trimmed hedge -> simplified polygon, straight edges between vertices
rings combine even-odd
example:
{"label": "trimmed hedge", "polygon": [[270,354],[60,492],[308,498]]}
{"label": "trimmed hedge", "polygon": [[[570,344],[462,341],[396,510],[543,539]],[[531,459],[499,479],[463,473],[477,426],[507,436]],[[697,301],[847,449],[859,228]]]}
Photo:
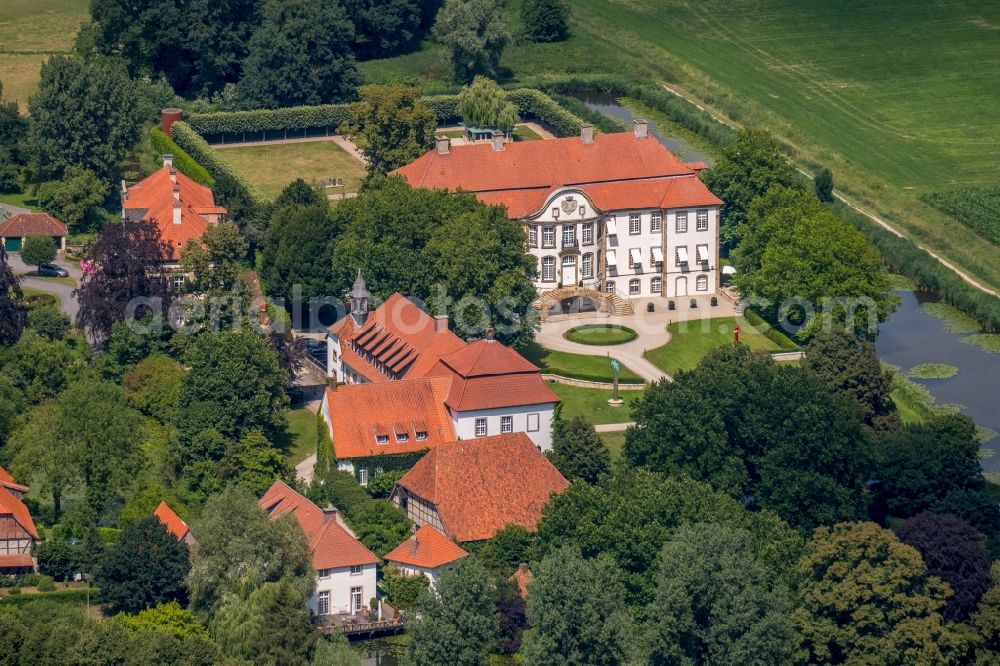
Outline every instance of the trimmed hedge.
{"label": "trimmed hedge", "polygon": [[1000,332],[1000,300],[972,286],[920,248],[911,240],[898,237],[872,222],[868,218],[838,201],[828,206],[868,237],[880,251],[889,269],[910,277],[921,289],[937,293],[945,302],[975,317],[987,332]]}
{"label": "trimmed hedge", "polygon": [[181,172],[198,183],[211,187],[215,186],[215,181],[205,168],[193,159],[178,145],[157,126],[153,125],[150,130],[150,144],[159,155],[169,153],[173,155],[173,164]]}
{"label": "trimmed hedge", "polygon": [[[202,113],[191,114],[185,122],[189,128],[200,135],[252,134],[273,131],[301,131],[320,128],[336,129],[342,123],[354,120],[351,104],[331,104],[327,105],[289,107],[280,109],[264,109],[248,111]],[[563,108],[549,96],[537,89],[520,88],[507,91],[508,98],[517,106],[520,115],[537,119],[564,135],[575,135],[584,121],[578,116]],[[458,112],[458,95],[432,95],[420,99],[433,110],[439,123],[444,124],[458,122],[461,118]]]}
{"label": "trimmed hedge", "polygon": [[227,179],[243,190],[248,197],[258,206],[266,206],[268,201],[249,181],[242,172],[228,162],[216,151],[194,130],[185,122],[179,121],[172,124],[172,130],[176,144],[186,151],[192,158],[198,162],[217,180]]}

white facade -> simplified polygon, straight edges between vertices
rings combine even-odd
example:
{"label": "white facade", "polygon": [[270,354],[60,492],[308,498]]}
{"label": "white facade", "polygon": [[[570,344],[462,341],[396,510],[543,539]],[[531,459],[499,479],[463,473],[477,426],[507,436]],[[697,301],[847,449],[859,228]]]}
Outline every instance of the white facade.
{"label": "white facade", "polygon": [[345,613],[353,613],[370,606],[370,600],[376,597],[376,564],[366,564],[358,566],[318,570],[316,592],[307,602],[308,608],[317,615]]}
{"label": "white facade", "polygon": [[460,412],[450,411],[457,440],[467,440],[484,436],[523,432],[544,452],[552,449],[552,421],[555,403],[530,405]]}
{"label": "white facade", "polygon": [[435,568],[427,568],[409,564],[404,564],[396,562],[395,564],[399,571],[407,575],[415,575],[422,574],[427,578],[432,589],[436,586],[437,579],[443,571],[447,570],[452,565],[447,565]]}
{"label": "white facade", "polygon": [[563,287],[578,286],[628,297],[674,297],[715,294],[718,287],[719,242],[718,237],[719,207],[713,206],[685,209],[637,209],[606,212],[596,209],[587,195],[578,189],[564,187],[551,196],[540,213],[524,220],[529,252],[536,259],[538,274],[534,284],[539,293]]}

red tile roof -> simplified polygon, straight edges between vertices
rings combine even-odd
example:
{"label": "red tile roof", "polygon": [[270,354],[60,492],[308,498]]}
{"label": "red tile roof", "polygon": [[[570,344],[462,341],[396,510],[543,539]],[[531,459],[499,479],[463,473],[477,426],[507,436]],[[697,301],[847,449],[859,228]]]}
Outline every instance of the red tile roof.
{"label": "red tile roof", "polygon": [[427,375],[451,377],[452,381],[446,402],[447,406],[457,412],[529,405],[557,403],[559,399],[542,379],[538,368],[512,349],[494,341],[480,340],[469,344],[461,350],[442,357]]}
{"label": "red tile roof", "polygon": [[37,539],[38,535],[29,512],[25,504],[11,493],[6,487],[0,485],[0,515],[9,515],[26,531],[34,538]]}
{"label": "red tile roof", "polygon": [[368,315],[363,325],[359,327],[350,315],[332,325],[328,331],[340,339],[343,362],[372,382],[383,382],[401,378],[422,376],[436,361],[439,356],[463,348],[464,342],[449,330],[437,331],[435,319],[396,292]]}
{"label": "red tile roof", "polygon": [[[181,251],[188,241],[199,239],[210,224],[203,214],[225,214],[225,209],[215,205],[212,190],[196,182],[174,168],[166,165],[145,179],[127,189],[127,199],[122,203],[125,211],[136,211],[143,219],[156,221],[161,231],[162,239],[170,243],[173,253],[172,259],[178,259]],[[173,213],[176,200],[174,196],[174,183],[171,179],[171,172],[175,175],[180,197],[181,211],[181,224],[173,224]]]}
{"label": "red tile roof", "polygon": [[553,493],[559,493],[568,486],[568,482],[531,441],[525,433],[514,433],[448,443],[434,448],[400,479],[399,485],[411,493],[436,506],[438,513],[446,532],[458,541],[476,541],[490,538],[500,529],[509,524],[519,524],[532,531],[536,528],[542,509]]}
{"label": "red tile roof", "polygon": [[165,501],[161,501],[154,513],[154,515],[177,540],[184,540],[190,531],[188,525],[167,505]]}
{"label": "red tile roof", "polygon": [[33,567],[33,562],[30,553],[17,553],[13,554],[4,554],[0,555],[0,568],[14,568]]}
{"label": "red tile roof", "polygon": [[386,561],[430,569],[434,569],[458,561],[470,554],[432,526],[424,525],[418,529],[414,535],[399,545],[385,556]]}
{"label": "red tile roof", "polygon": [[637,139],[632,132],[596,135],[592,144],[584,144],[578,136],[546,141],[508,143],[503,151],[495,151],[489,143],[451,147],[449,154],[440,155],[434,149],[394,172],[401,175],[414,187],[448,189],[462,189],[473,192],[485,203],[506,206],[511,219],[523,218],[538,212],[550,196],[562,187],[574,187],[584,192],[603,211],[640,208],[670,208],[723,204],[696,178],[699,164],[685,165],[654,138]]}
{"label": "red tile roof", "polygon": [[0,486],[5,487],[10,490],[21,492],[29,492],[29,487],[16,482],[14,478],[7,470],[0,466]]}
{"label": "red tile roof", "polygon": [[41,236],[64,237],[68,234],[66,225],[47,213],[21,213],[12,216],[0,224],[0,237],[26,237]]}
{"label": "red tile roof", "polygon": [[[335,454],[338,459],[384,454],[394,454],[424,450],[454,439],[455,434],[450,416],[445,405],[451,382],[448,377],[408,379],[393,382],[353,384],[340,387],[336,390],[327,389],[327,402],[332,423],[331,432]],[[397,428],[406,433],[406,441],[397,441]],[[383,445],[377,442],[377,435],[384,435],[389,439]],[[426,439],[417,440],[417,431],[426,432]]]}
{"label": "red tile roof", "polygon": [[274,519],[287,514],[292,514],[299,523],[307,537],[315,569],[344,568],[354,565],[377,564],[380,559],[370,551],[338,521],[336,514],[322,511],[313,503],[279,479],[266,492],[258,504]]}

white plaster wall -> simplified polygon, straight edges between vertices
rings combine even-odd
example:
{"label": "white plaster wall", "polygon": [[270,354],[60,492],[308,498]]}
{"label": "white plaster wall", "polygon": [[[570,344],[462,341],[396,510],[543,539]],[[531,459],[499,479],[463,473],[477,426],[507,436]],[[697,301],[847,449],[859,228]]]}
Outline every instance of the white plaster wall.
{"label": "white plaster wall", "polygon": [[318,609],[318,596],[321,591],[330,591],[330,610],[331,614],[350,612],[350,591],[352,587],[362,587],[362,606],[369,606],[370,599],[376,596],[376,565],[370,564],[362,566],[362,573],[351,575],[349,567],[334,569],[329,578],[321,580],[317,572],[317,587],[316,592],[307,602],[307,607],[315,614]]}
{"label": "white plaster wall", "polygon": [[[633,298],[655,296],[650,287],[652,277],[661,275],[661,266],[652,263],[652,248],[658,247],[662,248],[663,238],[662,228],[667,216],[662,214],[661,232],[651,232],[651,220],[654,209],[636,209],[609,213],[605,217],[605,225],[607,220],[614,219],[618,234],[605,233],[605,249],[615,251],[617,262],[617,268],[607,267],[605,281],[613,281],[617,292]],[[629,220],[631,214],[640,214],[640,234],[629,234]],[[642,262],[629,269],[629,254],[632,249],[641,250]],[[629,292],[629,282],[633,279],[640,279],[640,290],[637,295]]]}
{"label": "white plaster wall", "polygon": [[[547,201],[539,214],[525,221],[526,237],[528,237],[528,226],[536,226],[538,230],[536,246],[529,243],[528,251],[535,259],[538,272],[534,285],[540,292],[556,289],[559,283],[571,286],[563,274],[563,228],[572,224],[575,230],[576,247],[580,254],[573,254],[576,258],[576,265],[574,285],[582,280],[585,287],[596,288],[600,267],[601,232],[600,217],[595,211],[592,203],[584,193],[575,189],[569,188],[557,191]],[[554,257],[556,265],[556,275],[553,281],[542,281],[542,258],[547,256]],[[543,247],[543,228],[547,226],[555,226],[555,247]],[[582,256],[585,252],[593,254],[593,269],[590,277],[583,277]],[[583,245],[582,226],[585,222],[593,225],[592,244]],[[577,204],[576,209],[571,213],[566,213],[561,206],[570,198]],[[552,210],[558,209],[558,217]]]}
{"label": "white plaster wall", "polygon": [[327,343],[327,377],[331,377],[336,376],[337,382],[344,382],[344,377],[343,367],[340,360],[342,351],[338,337],[328,334],[326,339]]}
{"label": "white plaster wall", "polygon": [[[696,231],[697,210],[707,210],[702,208],[673,209],[665,211],[666,245],[664,252],[666,272],[665,278],[666,288],[665,296],[672,298],[682,298],[701,295],[709,295],[717,293],[719,281],[719,207],[708,207],[708,230],[701,232]],[[676,215],[677,211],[687,211],[687,233],[676,233]],[[686,245],[690,261],[687,266],[676,266],[676,248]],[[708,245],[709,260],[707,264],[698,264],[696,250],[698,244]],[[698,275],[706,275],[708,279],[708,291],[697,292],[696,288]],[[687,296],[678,296],[678,277],[686,278],[687,288]]]}
{"label": "white plaster wall", "polygon": [[[487,418],[487,435],[496,435],[501,434],[501,416],[513,416],[513,432],[524,432],[543,451],[548,451],[552,446],[552,419],[555,404],[545,404],[495,409],[458,412],[451,412],[454,427],[458,440],[476,439],[475,426],[476,418]],[[527,431],[528,414],[537,413],[539,417],[539,427],[537,431]]]}

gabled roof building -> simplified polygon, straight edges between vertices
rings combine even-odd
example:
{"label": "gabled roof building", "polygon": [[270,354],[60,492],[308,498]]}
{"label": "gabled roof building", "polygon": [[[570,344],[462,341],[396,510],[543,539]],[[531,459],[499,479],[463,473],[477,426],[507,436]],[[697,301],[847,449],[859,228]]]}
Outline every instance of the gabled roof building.
{"label": "gabled roof building", "polygon": [[17,483],[7,471],[0,466],[0,574],[16,574],[29,573],[34,570],[34,561],[31,554],[34,543],[38,540],[39,536],[27,507],[22,500],[23,494],[29,490],[27,486]]}
{"label": "gabled roof building", "polygon": [[196,542],[194,536],[186,522],[177,515],[169,506],[165,501],[161,501],[154,513],[154,515],[167,530],[171,534],[179,541],[183,542],[189,547],[193,546]]}
{"label": "gabled roof building", "polygon": [[66,224],[47,213],[22,212],[11,216],[5,220],[0,221],[0,241],[8,252],[19,252],[22,248],[24,241],[31,237],[50,237],[54,240],[57,250],[65,250],[65,242],[68,232]]}
{"label": "gabled roof building", "polygon": [[418,526],[429,525],[459,542],[487,540],[506,525],[516,524],[534,532],[541,517],[542,509],[552,495],[561,492],[568,486],[568,482],[524,433],[512,433],[444,444],[433,449],[412,467],[398,482],[392,494],[392,501],[402,508]]}
{"label": "gabled roof building", "polygon": [[385,560],[396,565],[401,572],[410,575],[422,574],[426,576],[433,587],[438,578],[443,571],[469,555],[468,551],[460,547],[433,526],[425,525],[418,528],[415,534],[387,554]]}

